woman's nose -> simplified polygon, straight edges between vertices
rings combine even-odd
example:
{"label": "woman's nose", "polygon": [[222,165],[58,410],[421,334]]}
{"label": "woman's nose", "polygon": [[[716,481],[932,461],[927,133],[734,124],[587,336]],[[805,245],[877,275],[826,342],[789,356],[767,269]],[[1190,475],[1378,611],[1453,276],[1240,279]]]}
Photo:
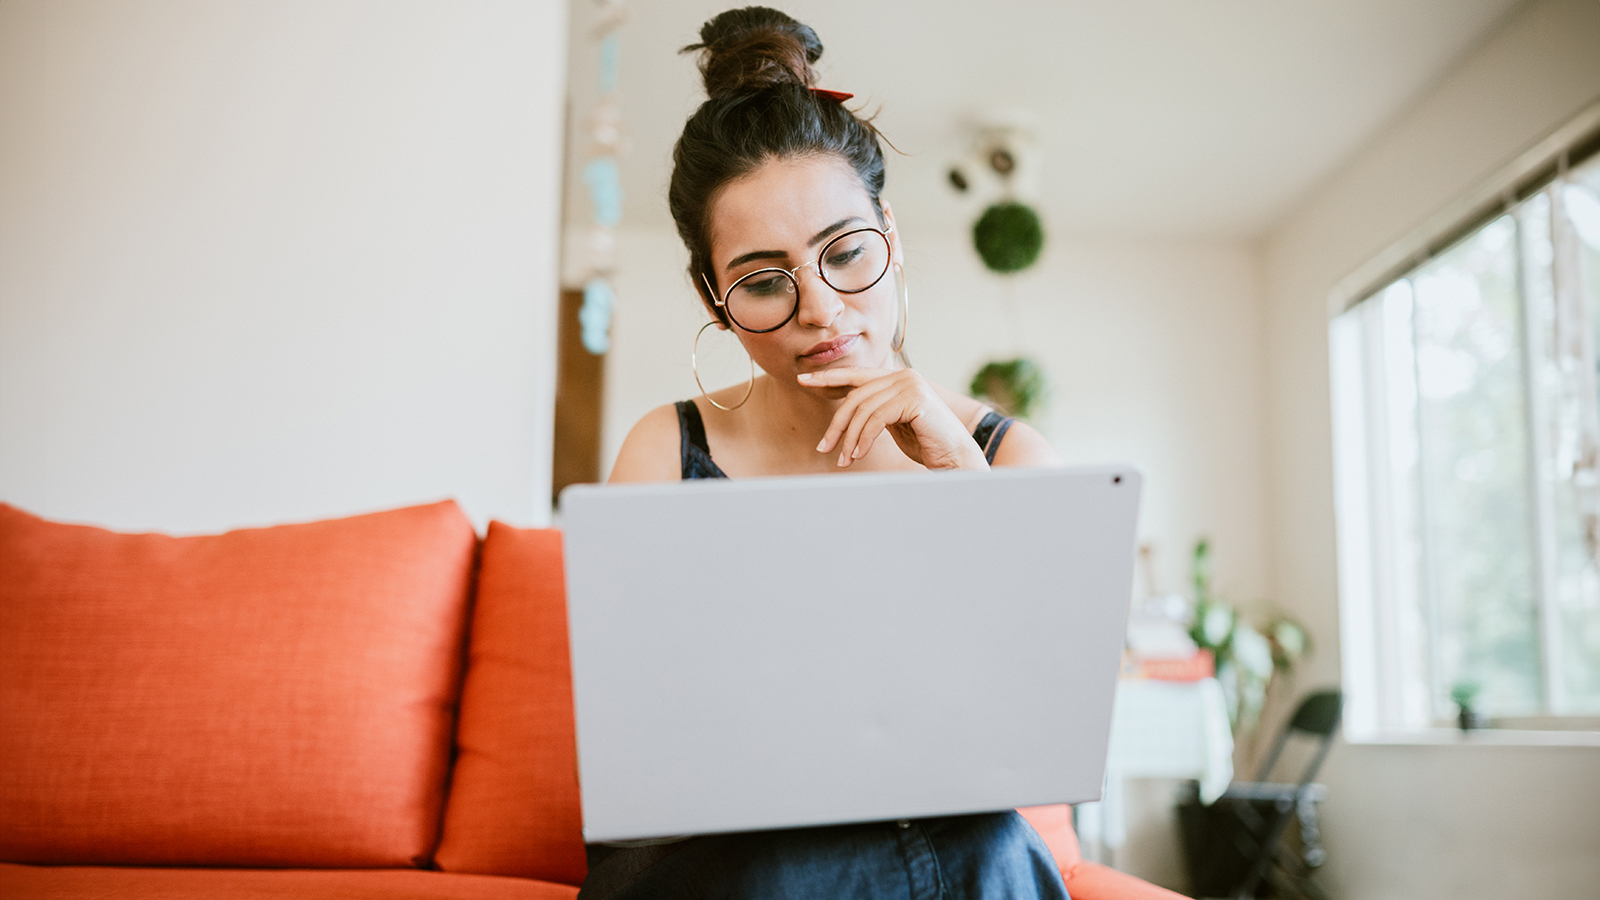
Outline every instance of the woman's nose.
{"label": "woman's nose", "polygon": [[799,307],[797,317],[800,324],[815,327],[827,327],[845,307],[841,296],[817,274],[814,266],[807,266],[798,273]]}

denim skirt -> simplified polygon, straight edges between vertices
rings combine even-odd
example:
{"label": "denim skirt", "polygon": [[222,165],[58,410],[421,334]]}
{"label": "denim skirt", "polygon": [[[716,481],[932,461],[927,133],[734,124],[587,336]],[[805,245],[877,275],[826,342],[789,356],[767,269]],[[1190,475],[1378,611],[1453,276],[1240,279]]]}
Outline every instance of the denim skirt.
{"label": "denim skirt", "polygon": [[590,845],[588,873],[579,900],[634,900],[638,898],[718,898],[908,898],[912,900],[999,898],[1066,900],[1068,894],[1054,859],[1040,837],[1020,814],[1010,812],[693,837],[681,841],[643,846]]}

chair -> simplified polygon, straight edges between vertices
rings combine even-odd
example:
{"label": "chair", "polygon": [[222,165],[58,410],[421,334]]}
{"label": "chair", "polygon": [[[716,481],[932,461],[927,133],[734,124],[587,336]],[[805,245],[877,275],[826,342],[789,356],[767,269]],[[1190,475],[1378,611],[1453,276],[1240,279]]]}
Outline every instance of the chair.
{"label": "chair", "polygon": [[[1331,748],[1340,720],[1342,693],[1332,690],[1308,694],[1275,740],[1254,781],[1233,783],[1209,808],[1192,801],[1180,808],[1192,878],[1198,895],[1227,894],[1239,900],[1250,900],[1265,883],[1273,895],[1324,900],[1328,896],[1309,877],[1326,858],[1321,844],[1316,805],[1326,797],[1325,786],[1312,782]],[[1274,782],[1269,779],[1291,739],[1315,741],[1315,750],[1296,783]],[[1283,843],[1292,818],[1299,820],[1299,852]]]}

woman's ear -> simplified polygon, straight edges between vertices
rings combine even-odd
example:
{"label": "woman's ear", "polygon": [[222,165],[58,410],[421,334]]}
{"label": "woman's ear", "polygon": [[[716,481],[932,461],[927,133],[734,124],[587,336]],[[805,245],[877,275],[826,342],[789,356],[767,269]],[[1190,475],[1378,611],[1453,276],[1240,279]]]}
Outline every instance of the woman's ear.
{"label": "woman's ear", "polygon": [[891,206],[887,200],[882,200],[881,205],[882,213],[886,222],[891,228],[889,235],[891,247],[891,258],[896,261],[904,262],[900,241],[900,233],[895,224]]}
{"label": "woman's ear", "polygon": [[715,290],[708,276],[702,270],[700,284],[696,285],[697,291],[701,294],[703,301],[708,308],[713,308],[717,307]]}
{"label": "woman's ear", "polygon": [[724,321],[725,315],[721,313],[715,301],[715,294],[708,276],[702,271],[700,281],[696,285],[697,292],[701,295],[703,303],[712,317],[714,323],[719,330],[730,330],[728,324]]}

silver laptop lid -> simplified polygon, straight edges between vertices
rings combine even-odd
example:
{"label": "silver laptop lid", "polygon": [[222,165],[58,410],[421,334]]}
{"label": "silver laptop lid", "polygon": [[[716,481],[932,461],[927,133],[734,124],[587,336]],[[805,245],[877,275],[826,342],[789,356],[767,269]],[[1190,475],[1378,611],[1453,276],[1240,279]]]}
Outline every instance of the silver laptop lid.
{"label": "silver laptop lid", "polygon": [[1131,466],[966,473],[874,474],[568,488],[561,497],[584,832],[589,842],[974,812],[1099,798],[1134,562],[1140,476]]}

